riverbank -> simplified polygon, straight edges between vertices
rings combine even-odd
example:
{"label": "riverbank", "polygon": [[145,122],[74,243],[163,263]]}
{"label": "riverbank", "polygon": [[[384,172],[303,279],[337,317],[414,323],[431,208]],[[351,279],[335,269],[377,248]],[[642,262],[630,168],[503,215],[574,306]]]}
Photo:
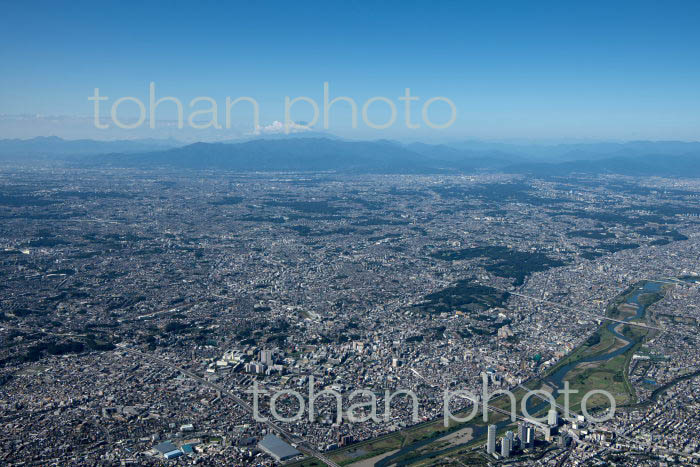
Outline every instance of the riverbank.
{"label": "riverbank", "polygon": [[[580,399],[591,389],[606,390],[613,395],[618,406],[630,405],[636,401],[634,390],[629,381],[627,373],[633,355],[654,330],[606,321],[581,345],[572,351],[544,374],[523,384],[528,389],[543,389],[549,385],[558,403],[563,404],[563,396],[559,393],[564,381],[569,381],[570,387],[580,391],[570,399],[570,411],[580,413]],[[469,422],[445,429],[441,419],[417,425],[406,430],[363,442],[334,452],[330,456],[341,465],[350,465],[348,455],[352,449],[363,449],[365,458],[378,457],[374,467],[385,467],[394,463],[398,465],[419,464],[427,459],[461,456],[473,457],[473,448],[483,442],[487,424],[497,424],[499,434],[513,427],[513,423],[504,415],[490,411],[488,423],[484,423],[480,416]],[[648,317],[646,313],[647,308],[662,298],[665,290],[660,284],[652,281],[642,281],[631,286],[611,300],[607,310],[608,316],[625,321],[644,322]],[[548,408],[548,404],[534,397],[529,399],[528,408],[531,414],[540,415]],[[589,412],[610,405],[606,397],[592,396],[587,403]],[[471,428],[470,439],[458,444],[451,442],[450,434]],[[509,399],[500,398],[491,402],[492,406],[509,410]],[[519,408],[526,389],[518,388],[513,391]]]}

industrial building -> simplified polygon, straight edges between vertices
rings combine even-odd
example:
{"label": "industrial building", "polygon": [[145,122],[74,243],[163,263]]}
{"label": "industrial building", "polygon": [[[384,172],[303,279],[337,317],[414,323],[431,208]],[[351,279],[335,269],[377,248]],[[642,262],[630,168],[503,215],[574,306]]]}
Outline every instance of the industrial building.
{"label": "industrial building", "polygon": [[273,434],[268,434],[262,439],[258,445],[258,447],[279,462],[291,459],[301,454],[302,453]]}

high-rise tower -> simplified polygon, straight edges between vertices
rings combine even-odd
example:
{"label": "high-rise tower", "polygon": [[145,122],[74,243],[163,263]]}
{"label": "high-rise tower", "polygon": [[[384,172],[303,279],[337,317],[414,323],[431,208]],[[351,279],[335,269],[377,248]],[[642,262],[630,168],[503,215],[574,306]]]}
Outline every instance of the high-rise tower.
{"label": "high-rise tower", "polygon": [[496,449],[496,425],[488,425],[487,446],[487,454],[494,454]]}

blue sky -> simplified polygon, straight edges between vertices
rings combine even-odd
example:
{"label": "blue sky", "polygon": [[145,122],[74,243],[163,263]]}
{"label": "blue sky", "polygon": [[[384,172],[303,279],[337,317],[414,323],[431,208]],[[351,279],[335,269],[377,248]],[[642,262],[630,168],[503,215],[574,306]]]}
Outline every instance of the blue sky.
{"label": "blue sky", "polygon": [[[395,101],[399,113],[395,125],[381,131],[360,124],[356,130],[349,127],[350,111],[339,104],[331,116],[331,131],[348,137],[440,140],[479,139],[547,141],[653,139],[700,140],[700,1],[643,2],[332,2],[111,2],[3,2],[0,26],[0,137],[30,136],[39,131],[77,138],[85,125],[85,136],[116,135],[91,128],[92,103],[86,100],[96,87],[113,102],[118,97],[134,96],[147,102],[149,81],[157,83],[157,96],[172,95],[187,103],[195,96],[210,96],[221,105],[226,97],[252,96],[260,103],[262,126],[284,118],[284,97],[309,96],[322,103],[323,81],[330,82],[331,96],[349,95],[360,105],[372,96],[384,96]],[[447,96],[457,106],[457,119],[449,129],[406,129],[402,103],[397,100],[407,87],[422,99],[413,105],[413,117],[419,125],[421,103],[433,96]],[[223,139],[239,135],[232,131],[169,130],[167,136],[201,139]],[[437,123],[449,119],[449,107],[438,103],[431,107],[430,117]],[[164,136],[163,131],[140,129],[118,133],[123,137]],[[379,103],[371,107],[370,117],[379,122],[387,118],[388,111]],[[296,120],[309,120],[311,114],[300,103],[293,115]],[[241,109],[238,133],[251,125],[251,116]],[[61,116],[50,123],[13,115]],[[163,105],[157,118],[173,119],[175,112]],[[123,105],[123,115],[136,115],[136,106]]]}

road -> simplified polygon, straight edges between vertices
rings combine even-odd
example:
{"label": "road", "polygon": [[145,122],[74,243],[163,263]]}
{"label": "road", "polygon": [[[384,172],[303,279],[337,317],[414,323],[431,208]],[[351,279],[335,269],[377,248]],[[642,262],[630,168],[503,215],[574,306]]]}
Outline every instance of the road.
{"label": "road", "polygon": [[612,318],[598,313],[588,311],[578,308],[572,307],[548,300],[531,296],[508,290],[508,289],[497,287],[493,285],[487,285],[487,286],[500,291],[506,292],[513,295],[548,304],[559,308],[584,314],[598,319],[616,322],[632,326],[634,326],[665,332],[674,332],[666,329],[637,322],[631,321],[630,322]]}
{"label": "road", "polygon": [[[118,349],[130,353],[168,367],[190,377],[203,385],[207,386],[229,397],[253,417],[253,409],[249,404],[227,388],[207,380],[190,371],[161,358],[125,346]],[[314,457],[330,467],[341,467],[312,447],[309,443],[269,420],[262,422],[272,431],[273,431],[290,444],[295,444],[298,450],[309,456]]]}
{"label": "road", "polygon": [[[513,414],[509,411],[487,404],[485,404],[486,408],[491,411],[504,415],[510,418],[512,414],[515,415],[516,419],[536,426],[541,428],[545,426],[544,424],[535,420],[518,415],[517,413]],[[418,377],[426,382],[430,386],[434,388],[443,391],[438,385],[432,383],[413,368],[409,369]],[[473,404],[479,406],[483,406],[484,404],[478,400],[475,400],[467,396],[462,394],[458,394],[457,397],[467,400]]]}

